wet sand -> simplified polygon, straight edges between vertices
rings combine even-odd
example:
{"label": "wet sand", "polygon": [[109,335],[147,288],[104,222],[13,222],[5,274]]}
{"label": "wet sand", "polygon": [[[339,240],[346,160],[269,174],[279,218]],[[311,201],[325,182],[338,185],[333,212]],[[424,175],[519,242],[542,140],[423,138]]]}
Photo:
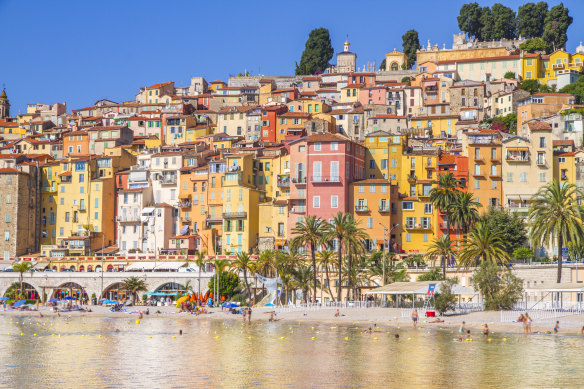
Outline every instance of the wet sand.
{"label": "wet sand", "polygon": [[[278,312],[277,317],[278,321],[315,324],[368,327],[373,325],[400,328],[412,328],[412,319],[408,317],[401,318],[401,309],[387,308],[351,308],[340,310],[341,317],[334,317],[336,309],[310,310],[300,310],[292,312]],[[150,309],[150,315],[143,314],[143,320],[149,320],[159,318],[179,317],[183,319],[202,320],[217,320],[224,321],[229,320],[242,321],[241,315],[235,315],[217,308],[208,309],[209,314],[193,315],[185,313],[174,307],[147,307],[143,306],[129,307],[126,312],[110,312],[109,308],[100,306],[90,306],[91,312],[60,312],[61,317],[65,318],[77,316],[98,316],[114,318],[138,317],[140,312]],[[501,323],[501,316],[499,311],[482,311],[462,315],[440,316],[444,323],[430,323],[434,318],[419,317],[418,328],[431,329],[458,329],[461,323],[465,321],[465,327],[474,333],[482,331],[483,325],[487,324],[492,332],[517,333],[523,333],[523,326],[519,323]],[[532,324],[532,332],[539,332],[544,333],[552,331],[556,320],[560,321],[560,335],[580,335],[580,330],[584,325],[584,314],[557,318],[541,320],[534,320]],[[14,310],[0,311],[0,316],[26,316],[39,317],[39,312],[45,317],[54,317],[58,315],[47,307],[40,307],[39,311],[20,311]],[[255,308],[252,312],[252,322],[267,322],[274,307],[270,308]]]}

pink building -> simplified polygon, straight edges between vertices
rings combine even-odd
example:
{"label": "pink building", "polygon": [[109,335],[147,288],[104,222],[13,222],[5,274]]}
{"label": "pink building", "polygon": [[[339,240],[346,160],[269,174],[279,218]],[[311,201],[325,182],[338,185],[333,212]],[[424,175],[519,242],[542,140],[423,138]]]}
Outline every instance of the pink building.
{"label": "pink building", "polygon": [[359,92],[359,102],[363,105],[369,105],[373,104],[380,105],[387,105],[387,92],[388,88],[385,86],[374,86],[370,87],[361,88]]}
{"label": "pink building", "polygon": [[316,216],[328,221],[339,211],[346,213],[350,212],[352,204],[349,203],[349,184],[354,181],[365,178],[365,147],[338,134],[321,133],[308,136],[289,143],[291,159],[291,170],[292,180],[290,188],[290,206],[288,222],[288,231],[292,230],[297,222],[308,216]]}

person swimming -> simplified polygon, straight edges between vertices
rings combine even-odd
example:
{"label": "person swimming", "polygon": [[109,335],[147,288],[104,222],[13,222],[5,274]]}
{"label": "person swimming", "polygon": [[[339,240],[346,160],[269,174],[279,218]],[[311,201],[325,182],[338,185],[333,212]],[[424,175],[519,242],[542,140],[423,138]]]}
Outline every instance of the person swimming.
{"label": "person swimming", "polygon": [[559,321],[556,321],[555,325],[553,330],[554,334],[557,334],[559,330]]}
{"label": "person swimming", "polygon": [[483,334],[484,336],[488,336],[489,334],[489,328],[487,324],[485,322],[483,329]]}

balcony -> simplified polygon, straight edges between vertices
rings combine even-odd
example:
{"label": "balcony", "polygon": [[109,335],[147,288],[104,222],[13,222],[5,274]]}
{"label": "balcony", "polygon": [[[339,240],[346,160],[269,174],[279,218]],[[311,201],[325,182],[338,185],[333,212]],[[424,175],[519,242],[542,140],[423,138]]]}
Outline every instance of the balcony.
{"label": "balcony", "polygon": [[296,184],[306,184],[307,180],[306,176],[302,176],[304,177],[294,177],[292,178],[292,182]]}
{"label": "balcony", "polygon": [[161,184],[176,184],[177,180],[175,175],[170,175],[172,176],[161,176],[157,179],[160,183]]}
{"label": "balcony", "polygon": [[529,159],[529,154],[526,150],[525,152],[517,152],[519,153],[508,152],[506,156],[506,161],[509,162],[529,162],[530,158]]}
{"label": "balcony", "polygon": [[529,208],[530,205],[526,202],[525,201],[523,202],[509,202],[508,204],[508,208],[513,209],[525,209]]}
{"label": "balcony", "polygon": [[340,183],[341,181],[341,177],[337,175],[333,175],[335,176],[312,176],[311,178],[311,182],[314,183]]}
{"label": "balcony", "polygon": [[561,175],[561,180],[563,181],[567,181],[568,179],[567,175]]}
{"label": "balcony", "polygon": [[484,163],[484,157],[481,155],[475,155],[473,159],[474,161]]}
{"label": "balcony", "polygon": [[368,207],[365,205],[356,205],[355,207],[355,211],[358,212],[368,212]]}
{"label": "balcony", "polygon": [[41,189],[42,192],[48,193],[55,192],[57,191],[56,186],[42,186]]}
{"label": "balcony", "polygon": [[180,221],[183,223],[189,223],[191,222],[191,218],[189,217],[184,216],[180,218]]}
{"label": "balcony", "polygon": [[281,187],[288,188],[290,187],[290,176],[288,175],[278,175],[277,178],[277,187]]}
{"label": "balcony", "polygon": [[407,178],[408,182],[416,182],[417,178],[415,174],[409,174]]}
{"label": "balcony", "polygon": [[482,170],[480,169],[475,169],[474,171],[473,169],[472,175],[476,177],[480,177],[485,175],[484,174]]}
{"label": "balcony", "polygon": [[384,204],[380,205],[378,211],[379,209],[379,212],[385,213],[390,212],[390,207],[387,205],[382,205]]}
{"label": "balcony", "polygon": [[545,159],[542,159],[538,158],[536,162],[537,165],[540,166],[545,166],[547,165]]}
{"label": "balcony", "polygon": [[206,220],[207,223],[217,222],[221,222],[223,219],[219,216],[215,216],[207,215],[205,220]]}
{"label": "balcony", "polygon": [[427,230],[431,229],[431,223],[424,223],[422,224],[406,224],[406,229],[409,230]]}
{"label": "balcony", "polygon": [[489,176],[492,180],[498,180],[502,179],[502,176],[497,172],[491,172],[490,171]]}
{"label": "balcony", "polygon": [[418,196],[421,198],[431,197],[429,196],[431,196],[431,192],[429,191],[425,191],[427,192],[422,191]]}
{"label": "balcony", "polygon": [[424,167],[429,170],[431,169],[435,169],[435,165],[429,164]]}
{"label": "balcony", "polygon": [[558,63],[560,64],[555,63],[557,64],[552,64],[552,69],[556,70],[559,69],[563,69],[565,67],[564,63]]}
{"label": "balcony", "polygon": [[116,221],[122,223],[138,223],[140,222],[140,218],[137,214],[136,216],[132,215],[122,215],[116,217]]}
{"label": "balcony", "polygon": [[191,207],[191,203],[188,201],[183,201],[185,202],[180,202],[178,203],[178,207],[183,208],[187,208]]}
{"label": "balcony", "polygon": [[247,218],[247,212],[225,212],[222,214],[224,219]]}
{"label": "balcony", "polygon": [[295,206],[290,209],[290,213],[305,213],[306,211],[306,206]]}

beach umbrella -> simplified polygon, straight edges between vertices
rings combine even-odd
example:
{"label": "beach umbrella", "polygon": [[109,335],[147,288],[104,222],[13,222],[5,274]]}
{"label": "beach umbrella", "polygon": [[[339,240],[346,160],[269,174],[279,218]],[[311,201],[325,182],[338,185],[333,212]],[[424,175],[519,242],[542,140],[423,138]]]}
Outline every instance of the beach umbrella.
{"label": "beach umbrella", "polygon": [[68,296],[63,299],[65,300],[75,300],[75,298]]}
{"label": "beach umbrella", "polygon": [[48,302],[53,303],[58,302],[59,300],[55,298],[51,298]]}
{"label": "beach umbrella", "polygon": [[22,306],[24,303],[25,305],[26,300],[20,300],[14,304],[13,307],[16,308]]}
{"label": "beach umbrella", "polygon": [[4,297],[0,297],[0,301],[5,301],[9,300],[9,298],[5,296]]}
{"label": "beach umbrella", "polygon": [[187,296],[183,296],[176,300],[176,305],[178,306],[182,303],[188,300],[190,298]]}

